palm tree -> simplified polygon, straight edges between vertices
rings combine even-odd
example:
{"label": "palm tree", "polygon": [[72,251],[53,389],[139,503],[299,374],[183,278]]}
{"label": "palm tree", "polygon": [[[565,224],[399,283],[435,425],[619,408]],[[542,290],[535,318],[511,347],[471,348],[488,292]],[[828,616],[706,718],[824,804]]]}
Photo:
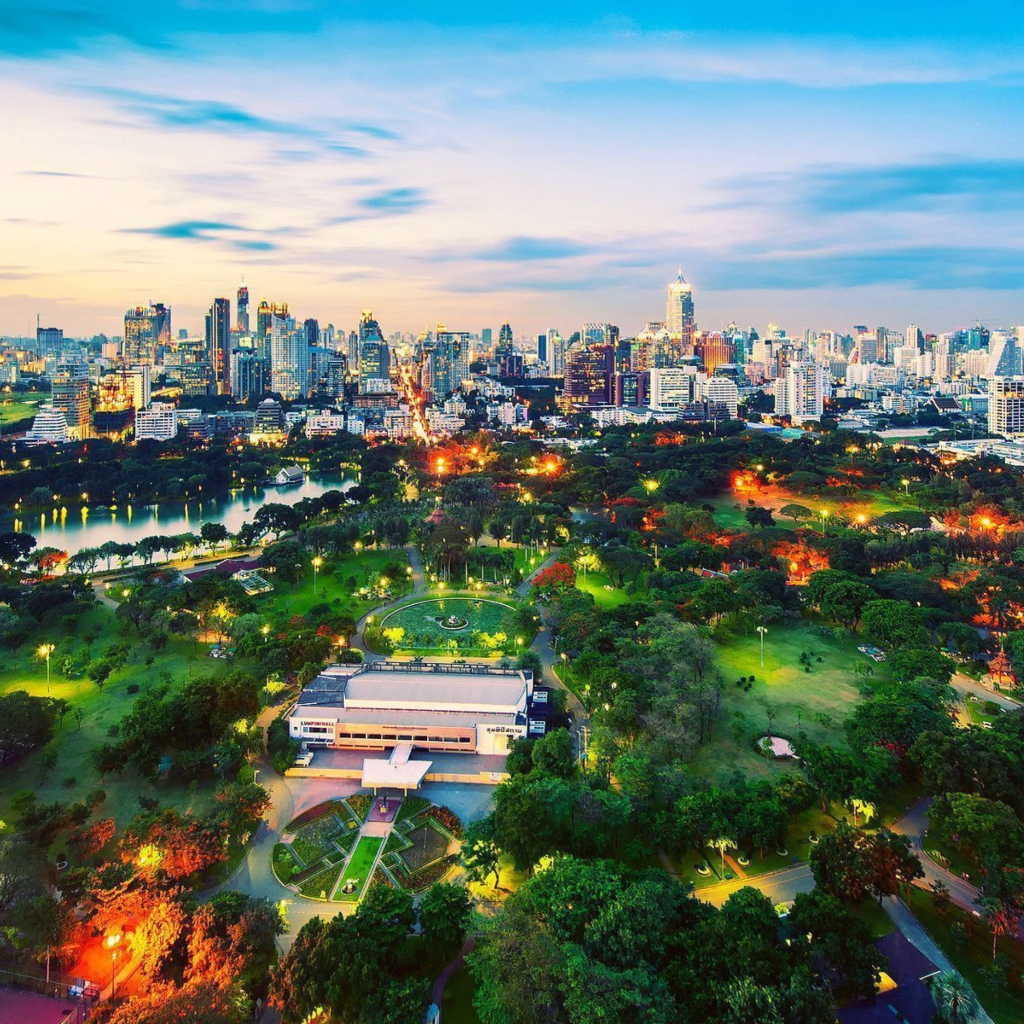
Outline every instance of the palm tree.
{"label": "palm tree", "polygon": [[725,871],[724,856],[726,850],[737,848],[737,841],[725,836],[721,836],[710,841],[709,845],[719,851],[721,856],[722,875]]}
{"label": "palm tree", "polygon": [[980,1005],[968,983],[958,972],[951,970],[936,975],[930,982],[930,990],[937,1007],[937,1018],[945,1024],[972,1024],[979,1019]]}

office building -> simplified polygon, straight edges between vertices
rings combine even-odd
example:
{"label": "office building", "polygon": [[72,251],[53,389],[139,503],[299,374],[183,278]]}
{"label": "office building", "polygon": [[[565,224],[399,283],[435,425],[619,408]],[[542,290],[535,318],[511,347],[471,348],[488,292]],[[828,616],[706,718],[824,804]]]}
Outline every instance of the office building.
{"label": "office building", "polygon": [[205,318],[206,357],[212,368],[212,377],[211,384],[216,394],[230,394],[230,355],[232,338],[230,323],[231,319],[230,300],[226,298],[215,298]]}
{"label": "office building", "polygon": [[270,383],[266,361],[260,358],[254,350],[235,349],[230,356],[230,383],[232,396],[243,403],[265,395]]}
{"label": "office building", "polygon": [[649,372],[649,404],[652,409],[658,411],[675,411],[683,404],[693,402],[696,396],[696,369],[692,367],[654,367]]}
{"label": "office building", "polygon": [[989,347],[989,357],[985,376],[990,379],[996,377],[1013,377],[1021,373],[1021,361],[1020,354],[1015,337],[1004,332],[998,332],[992,337]]}
{"label": "office building", "polygon": [[680,268],[676,278],[668,285],[665,328],[682,355],[692,354],[695,325],[694,305],[691,285],[685,279]]}
{"label": "office building", "polygon": [[37,326],[36,333],[36,353],[41,359],[50,356],[59,356],[63,353],[64,343],[64,334],[62,329],[53,327],[45,328]]}
{"label": "office building", "polygon": [[1024,435],[1024,375],[1006,378],[993,378],[989,383],[988,426],[989,433],[1004,437],[1013,437]]}
{"label": "office building", "polygon": [[296,326],[295,319],[272,316],[269,335],[270,361],[270,390],[286,400],[293,400],[309,395],[309,350],[304,329]]}
{"label": "office building", "polygon": [[739,391],[735,381],[727,377],[718,376],[707,379],[703,386],[704,397],[710,406],[720,405],[726,409],[730,418],[736,418],[738,414]]}
{"label": "office building", "polygon": [[587,348],[575,348],[567,354],[562,395],[565,405],[601,404],[608,401],[609,384],[611,380],[605,348]]}
{"label": "office building", "polygon": [[541,334],[537,336],[537,350],[538,362],[547,367],[548,362],[548,338],[547,334]]}
{"label": "office building", "polygon": [[700,359],[706,372],[709,376],[713,375],[719,366],[725,364],[731,364],[735,362],[735,347],[731,338],[718,330],[706,335],[702,335],[695,344],[695,353]]}
{"label": "office building", "polygon": [[80,362],[62,363],[53,377],[51,387],[52,407],[64,413],[70,439],[80,440],[90,436],[91,420],[90,386],[88,365]]}
{"label": "office building", "polygon": [[237,333],[241,336],[249,336],[250,332],[249,305],[249,295],[247,287],[243,281],[237,290],[236,319],[236,323]]}
{"label": "office building", "polygon": [[270,336],[273,318],[285,320],[289,319],[289,310],[288,303],[270,303],[263,297],[257,310],[257,324],[256,343],[255,347],[258,355],[269,363],[271,359],[270,350]]}
{"label": "office building", "polygon": [[124,320],[123,355],[124,361],[131,365],[155,365],[161,347],[169,345],[171,337],[171,309],[160,302],[146,307],[136,307],[127,311]]}
{"label": "office building", "polygon": [[364,310],[361,316],[359,328],[359,367],[358,372],[360,393],[365,394],[379,390],[384,382],[390,382],[390,351],[378,323],[374,318],[371,310]]}
{"label": "office building", "polygon": [[152,440],[161,442],[173,439],[177,435],[178,425],[178,411],[171,403],[157,403],[152,404],[148,409],[141,409],[136,412],[135,419],[135,441]]}

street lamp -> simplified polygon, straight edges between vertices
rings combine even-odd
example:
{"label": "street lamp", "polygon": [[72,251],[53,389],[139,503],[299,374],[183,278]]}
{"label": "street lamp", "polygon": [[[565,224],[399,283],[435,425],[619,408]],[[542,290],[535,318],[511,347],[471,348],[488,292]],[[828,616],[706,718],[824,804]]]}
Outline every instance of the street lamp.
{"label": "street lamp", "polygon": [[763,669],[764,666],[764,643],[765,635],[768,631],[767,627],[763,625],[756,626],[757,631],[760,635],[760,664]]}
{"label": "street lamp", "polygon": [[46,660],[46,672],[47,694],[49,697],[50,691],[50,658],[52,653],[56,646],[51,643],[47,643],[40,646],[38,650],[38,655]]}
{"label": "street lamp", "polygon": [[317,572],[323,561],[321,557],[317,556],[312,559],[312,563],[314,570],[313,593],[315,596],[317,589]]}
{"label": "street lamp", "polygon": [[825,532],[825,520],[829,514],[828,509],[821,509],[819,514],[821,519],[821,530],[823,536]]}
{"label": "street lamp", "polygon": [[902,478],[901,482],[905,489],[905,493],[909,496],[909,484],[910,482],[908,478]]}
{"label": "street lamp", "polygon": [[110,950],[111,956],[111,1000],[113,1000],[116,994],[116,961],[118,954],[118,946],[121,940],[120,932],[107,935],[105,942],[106,947]]}

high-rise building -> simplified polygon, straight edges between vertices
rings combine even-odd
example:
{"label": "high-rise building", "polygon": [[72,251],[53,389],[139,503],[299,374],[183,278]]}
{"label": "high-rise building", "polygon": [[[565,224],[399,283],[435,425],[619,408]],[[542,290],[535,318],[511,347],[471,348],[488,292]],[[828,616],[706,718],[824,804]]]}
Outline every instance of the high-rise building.
{"label": "high-rise building", "polygon": [[556,330],[552,329],[548,333],[548,341],[550,349],[550,371],[552,376],[559,377],[563,376],[565,371],[565,366],[566,346],[565,341]]}
{"label": "high-rise building", "polygon": [[826,375],[825,367],[817,363],[795,361],[789,364],[784,375],[780,376],[775,384],[775,414],[781,416],[789,416],[794,424],[798,425],[807,420],[819,420],[823,413],[826,394]]}
{"label": "high-rise building", "polygon": [[380,390],[390,379],[390,351],[378,323],[374,318],[371,310],[364,310],[361,316],[359,328],[359,391],[363,394]]}
{"label": "high-rise building", "polygon": [[733,364],[736,360],[735,347],[731,339],[719,331],[714,331],[709,334],[701,336],[695,344],[695,352],[700,358],[706,372],[709,376],[713,376],[718,366],[725,364]]}
{"label": "high-rise building", "polygon": [[287,319],[289,315],[288,303],[270,303],[263,297],[257,310],[257,321],[256,350],[259,356],[269,362],[270,358],[270,332],[273,318]]}
{"label": "high-rise building", "polygon": [[348,370],[353,373],[357,370],[359,361],[359,335],[355,330],[348,333],[347,342],[347,358]]}
{"label": "high-rise building", "polygon": [[270,384],[266,361],[260,358],[255,351],[236,349],[230,355],[230,375],[231,395],[240,401],[247,402],[265,394]]}
{"label": "high-rise building", "polygon": [[434,400],[442,399],[460,387],[463,380],[469,377],[469,359],[470,337],[469,333],[437,330],[431,350],[426,353],[424,365],[425,374],[429,379],[425,385]]}
{"label": "high-rise building", "polygon": [[695,401],[696,394],[696,367],[654,367],[649,372],[649,404],[652,409],[666,411],[676,410],[681,405]]}
{"label": "high-rise building", "polygon": [[992,378],[989,383],[988,428],[989,433],[1005,437],[1016,437],[1024,434],[1024,376],[1002,378]]}
{"label": "high-rise building", "polygon": [[568,404],[599,404],[608,400],[608,391],[611,378],[607,371],[607,361],[604,349],[584,347],[571,350],[566,356],[563,390],[563,397]]}
{"label": "high-rise building", "polygon": [[547,334],[539,334],[537,337],[537,350],[538,362],[546,366],[548,361],[548,339]]}
{"label": "high-rise building", "polygon": [[986,377],[990,379],[994,377],[1012,377],[1018,375],[1021,371],[1021,360],[1015,337],[1004,332],[998,332],[992,337],[989,348],[989,357]]}
{"label": "high-rise building", "polygon": [[69,435],[72,439],[80,440],[90,436],[91,416],[90,387],[88,365],[82,362],[62,363],[53,377],[51,385],[52,404],[54,408],[64,413]]}
{"label": "high-rise building", "polygon": [[707,379],[703,387],[705,401],[712,405],[720,404],[727,409],[730,418],[736,418],[738,414],[738,405],[739,393],[737,385],[734,380],[727,377],[715,376]]}
{"label": "high-rise building", "polygon": [[692,287],[685,279],[680,268],[676,278],[668,286],[665,327],[681,355],[690,355],[693,351],[693,340],[695,321]]}
{"label": "high-rise building", "polygon": [[248,336],[250,332],[249,307],[249,295],[247,287],[243,281],[237,291],[237,317],[236,322],[237,332],[243,336]]}
{"label": "high-rise building", "polygon": [[70,440],[66,418],[64,412],[51,405],[40,405],[35,416],[31,429],[25,434],[24,442],[31,445],[64,443]]}
{"label": "high-rise building", "polygon": [[212,384],[216,394],[230,394],[231,317],[230,302],[229,298],[216,298],[205,316],[205,331],[207,359],[212,367]]}
{"label": "high-rise building", "polygon": [[151,304],[147,307],[136,307],[126,312],[124,322],[123,355],[124,361],[131,366],[137,364],[154,365],[157,359],[159,347],[169,345],[171,336],[171,309],[161,303]]}
{"label": "high-rise building", "polygon": [[269,339],[271,378],[270,390],[288,401],[309,395],[309,348],[306,342],[305,330],[296,326],[295,319],[272,316]]}
{"label": "high-rise building", "polygon": [[481,347],[483,351],[489,353],[493,346],[493,332],[492,328],[483,328],[481,332]]}
{"label": "high-rise building", "polygon": [[915,324],[910,324],[907,329],[904,344],[907,346],[916,348],[921,353],[924,349],[924,335],[920,328]]}
{"label": "high-rise building", "polygon": [[63,353],[64,341],[64,334],[61,328],[44,328],[37,326],[36,333],[36,352],[39,357],[44,358],[51,355],[59,357]]}

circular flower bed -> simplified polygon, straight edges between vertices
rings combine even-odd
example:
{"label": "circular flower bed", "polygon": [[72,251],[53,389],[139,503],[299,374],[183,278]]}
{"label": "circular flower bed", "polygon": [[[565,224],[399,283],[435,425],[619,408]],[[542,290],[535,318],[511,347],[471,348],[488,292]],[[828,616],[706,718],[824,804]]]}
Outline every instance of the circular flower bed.
{"label": "circular flower bed", "polygon": [[469,625],[468,620],[455,615],[451,615],[446,618],[438,620],[438,625],[443,629],[447,631],[459,631],[464,629]]}

